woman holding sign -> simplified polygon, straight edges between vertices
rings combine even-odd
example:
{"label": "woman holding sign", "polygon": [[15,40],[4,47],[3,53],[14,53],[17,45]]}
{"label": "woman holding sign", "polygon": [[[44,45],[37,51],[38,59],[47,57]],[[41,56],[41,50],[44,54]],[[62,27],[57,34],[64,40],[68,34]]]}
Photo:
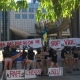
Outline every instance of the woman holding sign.
{"label": "woman holding sign", "polygon": [[3,77],[6,71],[8,64],[9,66],[9,70],[13,69],[12,68],[12,52],[10,51],[10,47],[8,46],[7,45],[4,49],[3,55],[4,57],[4,69],[2,73],[2,76],[0,80],[3,80]]}
{"label": "woman holding sign", "polygon": [[57,51],[55,50],[52,51],[51,61],[50,68],[55,67],[53,66],[58,67],[57,58]]}

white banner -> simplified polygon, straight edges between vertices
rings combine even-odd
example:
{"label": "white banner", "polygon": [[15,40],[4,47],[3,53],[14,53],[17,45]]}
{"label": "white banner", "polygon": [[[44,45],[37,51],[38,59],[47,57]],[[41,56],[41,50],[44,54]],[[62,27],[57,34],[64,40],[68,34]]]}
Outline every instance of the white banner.
{"label": "white banner", "polygon": [[13,45],[20,46],[21,49],[23,46],[28,46],[26,47],[30,46],[34,48],[42,47],[41,38],[36,38],[38,39],[31,39],[19,40],[6,41],[1,41],[0,44],[0,48],[2,48],[8,45]]}
{"label": "white banner", "polygon": [[31,70],[25,70],[25,79],[30,78],[36,78],[36,75],[40,75],[41,73],[41,69],[33,69]]}
{"label": "white banner", "polygon": [[76,38],[75,42],[76,40],[76,47],[80,47],[80,38]]}
{"label": "white banner", "polygon": [[48,68],[48,72],[49,76],[62,76],[63,74],[63,67],[59,67],[57,68]]}
{"label": "white banner", "polygon": [[76,38],[69,38],[65,39],[62,39],[64,47],[65,46],[76,46]]}
{"label": "white banner", "polygon": [[79,43],[80,45],[80,40],[79,42],[80,38],[68,38],[66,39],[59,39],[49,40],[49,46],[52,48],[63,48],[65,46],[74,46],[79,45],[80,47]]}
{"label": "white banner", "polygon": [[54,40],[49,40],[49,46],[52,48],[61,48],[62,40],[63,39],[56,39]]}
{"label": "white banner", "polygon": [[6,70],[6,78],[7,80],[16,79],[24,79],[24,70]]}
{"label": "white banner", "polygon": [[6,70],[6,79],[9,80],[13,79],[11,80],[16,79],[23,79],[34,78],[38,77],[35,75],[40,75],[41,73],[41,69],[33,69],[31,70]]}

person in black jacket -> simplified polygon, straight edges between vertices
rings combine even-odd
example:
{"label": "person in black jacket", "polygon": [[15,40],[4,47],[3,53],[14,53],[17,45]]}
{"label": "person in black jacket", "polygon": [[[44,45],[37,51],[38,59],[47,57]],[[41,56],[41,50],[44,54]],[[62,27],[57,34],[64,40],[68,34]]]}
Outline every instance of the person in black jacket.
{"label": "person in black jacket", "polygon": [[58,67],[57,58],[57,51],[55,50],[54,49],[51,57],[51,61],[50,68],[55,67],[53,66]]}
{"label": "person in black jacket", "polygon": [[74,65],[73,71],[78,70],[79,70],[79,65],[78,61],[79,63],[78,56],[78,51],[76,47],[77,46],[74,46],[72,47],[73,59],[74,57],[73,64],[74,62],[73,67]]}
{"label": "person in black jacket", "polygon": [[61,50],[61,54],[62,62],[62,68],[64,66],[65,62],[65,58],[64,54],[66,50],[65,51],[65,47]]}
{"label": "person in black jacket", "polygon": [[8,46],[7,45],[4,49],[3,53],[4,61],[4,69],[2,73],[2,76],[0,80],[3,80],[3,77],[6,71],[8,64],[9,66],[9,70],[12,69],[12,52],[10,51],[10,47]]}
{"label": "person in black jacket", "polygon": [[23,55],[22,53],[23,58],[22,65],[22,69],[27,68],[27,65],[26,61],[27,53],[25,50],[27,48],[23,47]]}
{"label": "person in black jacket", "polygon": [[31,70],[33,67],[33,62],[35,53],[33,52],[33,48],[31,46],[28,51],[27,59],[27,63],[29,63],[30,67]]}

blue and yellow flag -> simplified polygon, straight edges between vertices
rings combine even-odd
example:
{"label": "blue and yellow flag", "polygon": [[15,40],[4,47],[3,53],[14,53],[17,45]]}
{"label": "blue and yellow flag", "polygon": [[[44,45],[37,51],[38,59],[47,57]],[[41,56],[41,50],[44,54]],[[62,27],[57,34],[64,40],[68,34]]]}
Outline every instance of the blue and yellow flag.
{"label": "blue and yellow flag", "polygon": [[47,29],[45,27],[43,34],[43,41],[46,42],[47,42]]}

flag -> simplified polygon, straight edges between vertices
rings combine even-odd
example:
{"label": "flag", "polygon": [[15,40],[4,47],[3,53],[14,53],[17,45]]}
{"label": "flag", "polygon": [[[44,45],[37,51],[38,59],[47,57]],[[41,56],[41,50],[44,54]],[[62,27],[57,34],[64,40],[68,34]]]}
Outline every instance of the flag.
{"label": "flag", "polygon": [[46,42],[47,42],[47,29],[45,28],[43,32],[43,41]]}

